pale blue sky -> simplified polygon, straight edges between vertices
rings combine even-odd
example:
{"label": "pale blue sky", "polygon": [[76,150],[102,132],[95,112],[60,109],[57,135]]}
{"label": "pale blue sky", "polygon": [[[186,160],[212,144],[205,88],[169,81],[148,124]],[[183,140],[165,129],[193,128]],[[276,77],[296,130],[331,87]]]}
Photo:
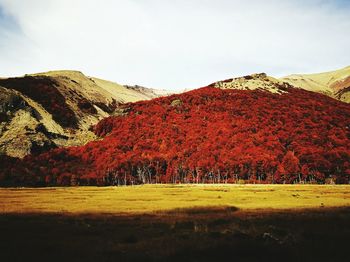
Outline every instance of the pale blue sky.
{"label": "pale blue sky", "polygon": [[217,80],[258,72],[265,72],[274,76],[280,76],[292,73],[308,73],[336,69],[350,65],[350,0],[244,0],[113,0],[0,0],[0,76],[13,76],[58,69],[69,69],[82,70],[85,74],[111,80],[124,84],[137,84],[151,87],[178,90],[203,86]]}

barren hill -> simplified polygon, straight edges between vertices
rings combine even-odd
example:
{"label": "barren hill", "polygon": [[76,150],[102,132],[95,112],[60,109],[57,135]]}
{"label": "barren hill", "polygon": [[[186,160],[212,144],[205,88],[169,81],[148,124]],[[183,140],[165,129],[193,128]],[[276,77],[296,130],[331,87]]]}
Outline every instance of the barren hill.
{"label": "barren hill", "polygon": [[338,70],[327,72],[312,74],[295,74],[284,77],[280,79],[293,85],[311,91],[323,93],[330,96],[345,102],[350,102],[350,66],[343,68]]}
{"label": "barren hill", "polygon": [[97,78],[88,77],[77,71],[50,71],[52,72],[40,73],[21,77],[0,79],[0,151],[4,154],[16,157],[23,157],[30,153],[37,153],[57,146],[80,145],[92,140],[96,136],[88,129],[105,117],[114,114],[118,105],[128,102],[151,99],[160,95],[154,89],[142,88],[131,88]]}

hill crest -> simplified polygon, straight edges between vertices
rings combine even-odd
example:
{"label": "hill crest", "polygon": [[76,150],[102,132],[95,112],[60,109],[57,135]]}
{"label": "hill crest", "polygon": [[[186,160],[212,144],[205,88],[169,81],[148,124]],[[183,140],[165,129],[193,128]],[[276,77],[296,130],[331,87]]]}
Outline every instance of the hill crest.
{"label": "hill crest", "polygon": [[238,77],[221,81],[216,82],[210,85],[217,88],[225,89],[248,90],[258,90],[267,91],[273,93],[281,94],[285,92],[289,85],[275,78],[266,75],[266,73],[255,73],[257,74],[247,75],[242,77]]}

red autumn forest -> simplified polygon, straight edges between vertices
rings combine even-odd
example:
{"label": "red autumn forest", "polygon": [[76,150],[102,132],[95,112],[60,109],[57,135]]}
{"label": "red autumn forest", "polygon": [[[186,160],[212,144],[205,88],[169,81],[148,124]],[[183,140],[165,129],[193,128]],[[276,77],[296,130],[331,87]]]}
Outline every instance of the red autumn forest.
{"label": "red autumn forest", "polygon": [[94,128],[95,132],[101,139],[91,142],[84,146],[54,149],[39,155],[29,155],[22,160],[6,158],[1,159],[0,184],[4,186],[18,185],[35,186],[78,185],[116,185],[150,183],[234,183],[243,181],[253,183],[350,183],[350,105],[316,93],[285,86],[285,94],[276,94],[259,90],[222,90],[210,86],[181,94],[123,105],[124,114],[107,118],[98,123]]}

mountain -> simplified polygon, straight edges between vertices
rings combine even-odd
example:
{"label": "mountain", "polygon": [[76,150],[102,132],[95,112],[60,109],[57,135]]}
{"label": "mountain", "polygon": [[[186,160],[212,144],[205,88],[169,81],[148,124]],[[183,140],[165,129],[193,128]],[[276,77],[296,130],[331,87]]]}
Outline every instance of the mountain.
{"label": "mountain", "polygon": [[[190,92],[133,103],[124,104],[120,109],[122,114],[108,117],[99,122],[93,130],[100,139],[81,146],[54,149],[35,156],[29,155],[22,160],[10,159],[2,159],[0,174],[0,185],[27,185],[31,186],[46,185],[100,185],[158,183],[223,183],[230,183],[243,180],[253,183],[305,183],[350,183],[350,105],[321,94],[308,91],[279,82],[272,84],[272,79],[264,75],[259,75],[240,79],[235,82],[260,81],[268,90],[261,88],[245,88],[243,84],[240,89],[219,88],[217,83]],[[233,83],[229,79],[221,83]]]}
{"label": "mountain", "polygon": [[118,113],[118,105],[125,103],[151,99],[164,94],[164,92],[137,86],[132,88],[108,81],[86,76],[82,73],[77,71],[50,71],[52,72],[41,73],[12,78],[0,78],[0,153],[15,157],[23,157],[31,153],[39,153],[58,146],[64,146],[81,145],[96,138],[93,132],[89,131],[91,127],[107,116]]}
{"label": "mountain", "polygon": [[299,87],[311,91],[322,93],[348,103],[350,103],[350,66],[334,71],[320,73],[314,74],[295,74],[284,77],[279,80],[287,82],[294,86]]}

